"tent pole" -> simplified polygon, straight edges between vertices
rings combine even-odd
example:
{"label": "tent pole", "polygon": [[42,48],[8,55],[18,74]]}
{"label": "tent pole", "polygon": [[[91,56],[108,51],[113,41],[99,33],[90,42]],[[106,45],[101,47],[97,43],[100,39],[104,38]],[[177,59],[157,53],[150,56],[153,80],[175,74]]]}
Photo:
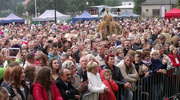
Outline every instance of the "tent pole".
{"label": "tent pole", "polygon": [[54,0],[55,12],[55,25],[57,22],[56,11],[56,0]]}
{"label": "tent pole", "polygon": [[35,4],[35,19],[37,16],[37,0],[34,0]]}

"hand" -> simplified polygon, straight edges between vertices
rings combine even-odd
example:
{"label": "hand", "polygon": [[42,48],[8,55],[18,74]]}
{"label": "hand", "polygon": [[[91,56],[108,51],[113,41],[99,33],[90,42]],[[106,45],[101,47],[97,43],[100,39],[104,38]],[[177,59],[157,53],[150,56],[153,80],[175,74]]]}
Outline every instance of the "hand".
{"label": "hand", "polygon": [[145,76],[144,74],[145,77],[149,76],[150,72],[145,72]]}
{"label": "hand", "polygon": [[79,100],[80,99],[80,95],[75,95],[75,98]]}
{"label": "hand", "polygon": [[110,90],[106,87],[104,90],[106,92]]}
{"label": "hand", "polygon": [[65,91],[67,95],[68,94],[71,93],[67,90]]}
{"label": "hand", "polygon": [[157,72],[159,73],[166,74],[168,72],[164,69],[159,69]]}
{"label": "hand", "polygon": [[131,88],[132,87],[130,83],[128,82],[127,81],[124,85],[125,88]]}
{"label": "hand", "polygon": [[84,87],[88,85],[89,84],[85,81],[81,83],[80,82],[80,87]]}
{"label": "hand", "polygon": [[81,91],[85,91],[87,89],[88,85],[87,81],[83,81],[85,82],[81,82],[78,90]]}

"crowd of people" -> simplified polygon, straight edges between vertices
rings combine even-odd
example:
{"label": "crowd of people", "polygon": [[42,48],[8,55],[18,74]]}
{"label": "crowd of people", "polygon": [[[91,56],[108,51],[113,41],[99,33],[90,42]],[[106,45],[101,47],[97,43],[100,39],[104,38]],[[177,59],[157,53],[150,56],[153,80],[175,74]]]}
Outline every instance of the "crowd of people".
{"label": "crowd of people", "polygon": [[[166,74],[168,69],[180,67],[180,19],[175,19],[169,20],[158,18],[150,18],[146,19],[125,19],[117,20],[122,31],[118,34],[112,34],[108,36],[106,40],[102,40],[102,33],[97,32],[98,25],[101,21],[87,21],[74,24],[57,24],[49,23],[33,25],[19,24],[11,24],[0,26],[0,78],[1,80],[0,95],[1,100],[133,100],[134,91],[138,88],[136,84],[139,79],[159,73]],[[86,99],[87,96],[92,99]],[[158,98],[157,98],[157,100],[163,100]]]}

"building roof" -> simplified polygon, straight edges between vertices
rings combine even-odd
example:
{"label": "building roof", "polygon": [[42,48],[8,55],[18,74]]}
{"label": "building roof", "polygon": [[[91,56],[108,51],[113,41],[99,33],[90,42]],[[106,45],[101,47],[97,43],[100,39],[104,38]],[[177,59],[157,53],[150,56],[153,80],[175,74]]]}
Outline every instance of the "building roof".
{"label": "building roof", "polygon": [[144,0],[146,1],[141,4],[144,5],[165,5],[176,4],[177,2],[177,0]]}

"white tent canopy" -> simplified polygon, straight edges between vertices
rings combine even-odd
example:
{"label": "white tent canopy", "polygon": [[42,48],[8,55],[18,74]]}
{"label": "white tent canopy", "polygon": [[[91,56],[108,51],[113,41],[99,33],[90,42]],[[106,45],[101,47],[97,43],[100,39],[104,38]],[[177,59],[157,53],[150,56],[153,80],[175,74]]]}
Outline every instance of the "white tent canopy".
{"label": "white tent canopy", "polygon": [[90,7],[99,8],[111,8],[111,6],[103,5],[99,5],[97,6],[92,6]]}
{"label": "white tent canopy", "polygon": [[[46,10],[45,12],[38,17],[37,18],[33,18],[33,21],[53,21],[55,18],[55,10]],[[56,16],[57,20],[61,20],[60,21],[69,19],[70,17],[70,15],[66,15],[61,13],[57,11],[56,12]]]}

